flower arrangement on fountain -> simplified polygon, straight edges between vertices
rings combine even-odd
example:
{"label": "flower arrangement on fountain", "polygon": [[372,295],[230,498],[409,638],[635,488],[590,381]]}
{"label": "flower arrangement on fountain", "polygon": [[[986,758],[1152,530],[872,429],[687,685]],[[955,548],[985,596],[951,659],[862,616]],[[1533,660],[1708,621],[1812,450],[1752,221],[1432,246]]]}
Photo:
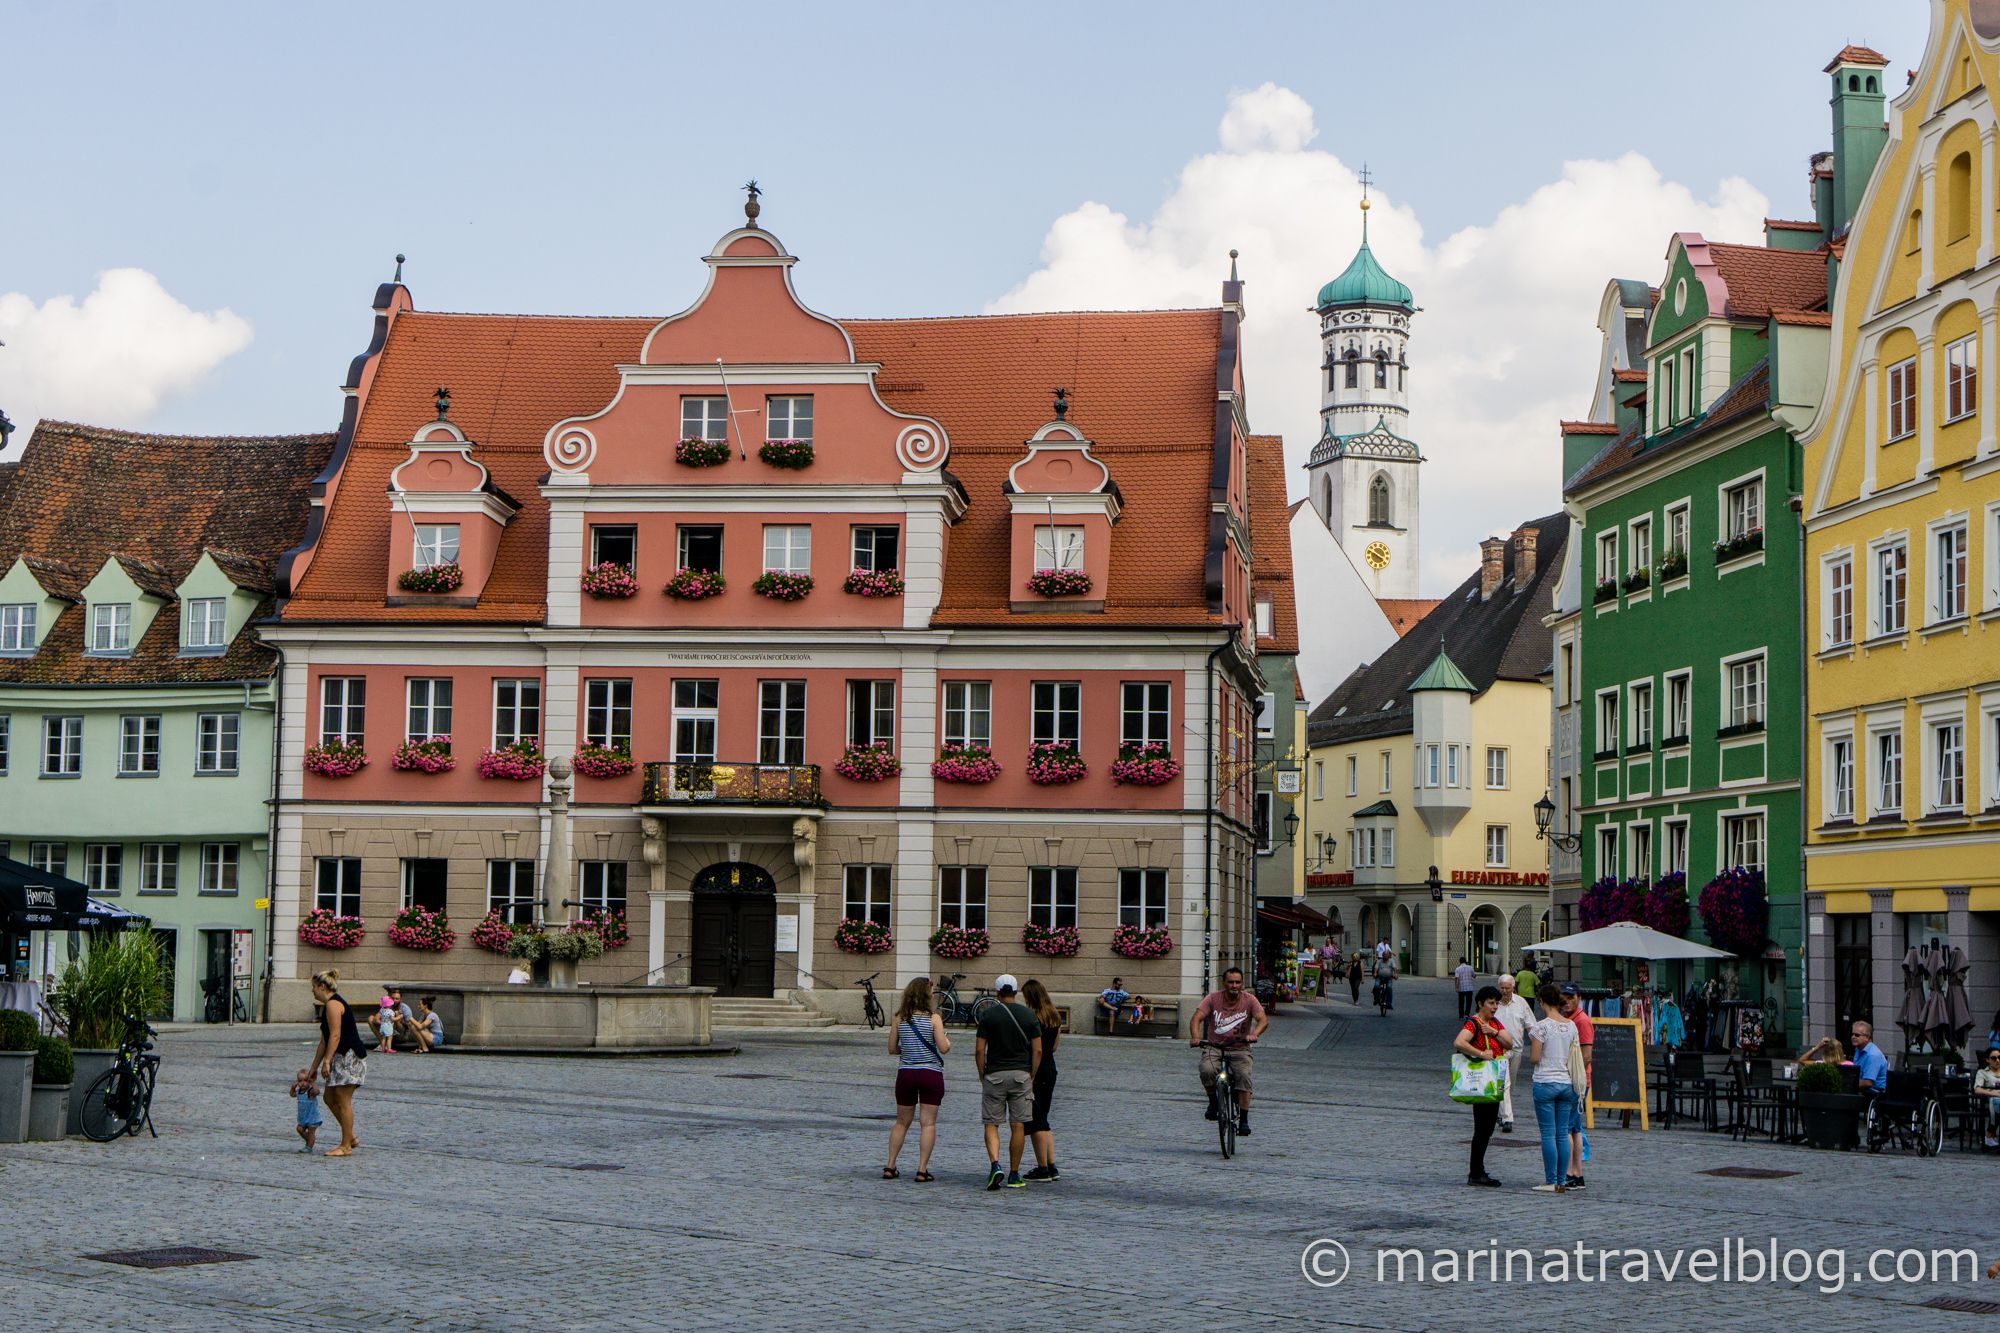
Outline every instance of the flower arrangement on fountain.
{"label": "flower arrangement on fountain", "polygon": [[504,920],[497,910],[490,912],[470,933],[471,942],[475,947],[497,954],[506,954],[508,944],[518,928]]}
{"label": "flower arrangement on fountain", "polygon": [[709,467],[728,462],[732,452],[727,440],[711,440],[696,437],[682,439],[676,444],[675,459],[677,464],[693,467]]}
{"label": "flower arrangement on fountain", "polygon": [[356,773],[368,763],[362,744],[331,741],[309,746],[304,754],[303,765],[305,771],[329,778],[344,778]]}
{"label": "flower arrangement on fountain", "polygon": [[699,601],[720,595],[726,589],[726,583],[721,573],[717,571],[684,568],[677,571],[665,586],[665,594],[678,600]]}
{"label": "flower arrangement on fountain", "polygon": [[1082,570],[1052,569],[1037,569],[1027,579],[1026,586],[1029,591],[1040,596],[1052,598],[1088,594],[1093,586],[1090,576]]}
{"label": "flower arrangement on fountain", "polygon": [[306,914],[301,921],[298,932],[301,943],[328,949],[341,950],[353,948],[361,942],[365,928],[365,920],[358,916],[341,916],[326,908],[316,908]]}
{"label": "flower arrangement on fountain", "polygon": [[870,920],[844,917],[837,924],[834,934],[834,942],[839,949],[850,954],[867,955],[887,952],[894,946],[888,925]]}
{"label": "flower arrangement on fountain", "polygon": [[605,952],[623,947],[631,940],[625,913],[603,910],[583,913],[574,928],[594,931],[602,941]]}
{"label": "flower arrangement on fountain", "polygon": [[868,745],[849,745],[833,767],[837,774],[852,781],[865,782],[879,782],[899,776],[902,767],[890,742],[878,742]]}
{"label": "flower arrangement on fountain", "polygon": [[1063,785],[1075,782],[1086,776],[1088,769],[1080,754],[1077,744],[1070,742],[1048,742],[1031,745],[1026,768],[1027,777],[1037,785]]}
{"label": "flower arrangement on fountain", "polygon": [[1182,767],[1172,756],[1170,746],[1162,742],[1121,745],[1118,755],[1110,767],[1110,775],[1113,783],[1140,786],[1161,786],[1181,775]]}
{"label": "flower arrangement on fountain", "polygon": [[983,784],[992,782],[1001,773],[1001,766],[993,757],[989,748],[980,745],[947,743],[941,750],[939,759],[931,765],[932,776],[939,781],[963,784]]}
{"label": "flower arrangement on fountain", "polygon": [[1166,956],[1173,949],[1173,940],[1166,926],[1142,927],[1122,923],[1114,931],[1111,942],[1112,951],[1120,956],[1132,959],[1146,959]]}
{"label": "flower arrangement on fountain", "polygon": [[604,941],[597,931],[580,923],[574,923],[555,930],[538,930],[525,927],[516,929],[506,943],[504,951],[507,956],[519,959],[565,963],[574,963],[596,958],[602,955],[605,949]]}
{"label": "flower arrangement on fountain", "polygon": [[1049,927],[1030,921],[1023,927],[1022,944],[1029,952],[1048,957],[1075,957],[1080,949],[1080,932],[1075,926]]}
{"label": "flower arrangement on fountain", "polygon": [[752,593],[780,602],[793,602],[801,600],[814,590],[815,582],[811,574],[790,572],[767,571],[752,583]]}
{"label": "flower arrangement on fountain", "polygon": [[1685,874],[1675,871],[1662,876],[1647,890],[1641,922],[1650,928],[1665,934],[1685,938],[1690,925],[1691,915]]}
{"label": "flower arrangement on fountain", "polygon": [[526,781],[538,779],[544,771],[545,758],[538,744],[531,740],[523,740],[498,748],[484,751],[479,761],[478,772],[482,778],[501,780]]}
{"label": "flower arrangement on fountain", "polygon": [[463,568],[455,561],[406,570],[398,576],[398,588],[403,591],[425,594],[447,594],[459,590],[464,584]]}
{"label": "flower arrangement on fountain", "polygon": [[968,960],[984,956],[990,949],[990,936],[985,928],[942,924],[931,934],[929,942],[932,952],[939,957],[957,960]]}
{"label": "flower arrangement on fountain", "polygon": [[759,458],[769,466],[793,470],[806,468],[814,461],[813,441],[796,439],[775,439],[765,441],[760,447]]}
{"label": "flower arrangement on fountain", "polygon": [[451,949],[456,941],[456,933],[449,929],[446,912],[413,905],[400,911],[388,931],[388,937],[391,943],[404,948],[418,951],[441,952]]}
{"label": "flower arrangement on fountain", "polygon": [[597,599],[626,599],[636,596],[641,588],[631,565],[607,561],[595,565],[585,571],[580,579],[583,593]]}
{"label": "flower arrangement on fountain", "polygon": [[451,752],[451,737],[445,735],[420,739],[412,738],[399,745],[392,758],[392,768],[397,770],[436,774],[452,770],[456,764]]}
{"label": "flower arrangement on fountain", "polygon": [[1579,920],[1584,930],[1590,930],[1620,922],[1639,921],[1643,913],[1648,887],[1643,881],[1632,878],[1621,879],[1605,875],[1583,891],[1578,904]]}
{"label": "flower arrangement on fountain", "polygon": [[847,593],[870,598],[884,598],[902,596],[905,590],[904,578],[899,570],[869,570],[856,568],[846,577],[842,589]]}
{"label": "flower arrangement on fountain", "polygon": [[587,742],[575,750],[572,756],[573,769],[577,774],[594,779],[613,779],[630,774],[635,766],[628,744],[613,747],[593,742]]}
{"label": "flower arrangement on fountain", "polygon": [[1701,891],[1697,904],[1704,930],[1713,946],[1743,957],[1756,956],[1763,951],[1768,936],[1769,910],[1763,873],[1759,870],[1734,867],[1713,878]]}

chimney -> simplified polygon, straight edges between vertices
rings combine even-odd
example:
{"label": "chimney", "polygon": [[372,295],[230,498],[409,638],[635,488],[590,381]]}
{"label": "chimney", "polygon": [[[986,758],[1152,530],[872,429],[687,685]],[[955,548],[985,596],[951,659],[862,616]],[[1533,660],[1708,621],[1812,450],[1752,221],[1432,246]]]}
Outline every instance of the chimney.
{"label": "chimney", "polygon": [[1537,569],[1537,545],[1539,529],[1531,525],[1518,528],[1513,537],[1513,579],[1517,588],[1525,587],[1534,577]]}
{"label": "chimney", "polygon": [[1480,585],[1481,601],[1490,599],[1504,578],[1504,556],[1507,543],[1502,538],[1490,537],[1480,543],[1482,562]]}

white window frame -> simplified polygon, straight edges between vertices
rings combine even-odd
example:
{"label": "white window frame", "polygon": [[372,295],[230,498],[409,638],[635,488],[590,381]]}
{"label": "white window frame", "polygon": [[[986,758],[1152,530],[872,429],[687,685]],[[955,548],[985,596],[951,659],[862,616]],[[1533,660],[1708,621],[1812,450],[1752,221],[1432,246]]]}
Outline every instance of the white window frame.
{"label": "white window frame", "polygon": [[1379,792],[1386,793],[1391,790],[1392,782],[1392,751],[1384,750],[1379,752],[1380,763],[1379,784]]}
{"label": "white window frame", "polygon": [[[893,749],[896,742],[897,725],[896,710],[896,681],[877,679],[851,679],[847,682],[846,699],[847,745],[885,745]],[[865,720],[866,735],[856,725],[857,720]]]}
{"label": "white window frame", "polygon": [[1852,549],[1842,548],[1823,557],[1821,563],[1821,651],[1831,651],[1851,647],[1854,641],[1854,560]]}
{"label": "white window frame", "polygon": [[119,735],[120,739],[117,774],[122,777],[155,777],[160,773],[162,716],[157,714],[129,714],[120,716]]}
{"label": "white window frame", "polygon": [[1908,630],[1909,544],[1907,532],[1898,532],[1870,544],[1869,638],[1904,635]]}
{"label": "white window frame", "polygon": [[1973,416],[1977,410],[1978,378],[1978,333],[1971,333],[1946,344],[1943,349],[1944,377],[1944,423],[1948,424]]}
{"label": "white window frame", "polygon": [[[1768,671],[1768,649],[1760,648],[1722,658],[1719,664],[1721,697],[1723,702],[1723,727],[1747,726],[1752,723],[1767,724],[1769,680]],[[1734,674],[1738,668],[1748,668],[1753,662],[1756,666],[1753,690],[1747,683],[1740,689]]]}
{"label": "white window frame", "polygon": [[813,440],[814,406],[812,395],[772,395],[766,397],[765,440],[799,440],[809,443]]}
{"label": "white window frame", "polygon": [[948,865],[939,867],[939,924],[956,926],[962,929],[987,929],[990,903],[989,890],[989,868],[982,865]]}
{"label": "white window frame", "polygon": [[[630,523],[591,524],[590,533],[592,566],[608,563],[622,565],[630,569],[637,569],[638,526]],[[629,544],[631,555],[630,560],[615,560],[605,552],[606,539],[615,534],[619,542]]]}
{"label": "white window frame", "polygon": [[1857,761],[1854,730],[1851,720],[1822,726],[1821,763],[1822,823],[1853,822],[1857,818],[1856,779],[1861,767]]}
{"label": "white window frame", "polygon": [[[720,741],[719,713],[720,679],[705,677],[677,677],[670,682],[670,759],[677,763],[710,764],[717,760]],[[708,687],[707,696],[712,702],[703,703],[703,685]]]}
{"label": "white window frame", "polygon": [[1632,519],[1628,524],[1628,549],[1630,553],[1629,568],[1634,573],[1644,570],[1652,571],[1654,564],[1653,529],[1653,517],[1649,514]]}
{"label": "white window frame", "polygon": [[1440,786],[1441,766],[1441,747],[1433,742],[1424,746],[1424,786],[1435,789]]}
{"label": "white window frame", "polygon": [[1688,579],[1692,566],[1689,558],[1692,542],[1691,513],[1691,500],[1687,497],[1665,507],[1665,531],[1666,543],[1662,548],[1662,555],[1670,551],[1678,550],[1689,567],[1676,581]]}
{"label": "white window frame", "polygon": [[327,856],[315,858],[313,893],[313,910],[327,910],[338,916],[359,916],[361,903],[361,858],[357,856]]}
{"label": "white window frame", "polygon": [[1609,582],[1616,583],[1621,576],[1619,566],[1619,539],[1617,529],[1598,533],[1596,552],[1596,566],[1594,586]]}
{"label": "white window frame", "polygon": [[1626,827],[1626,845],[1627,875],[1650,883],[1652,879],[1653,849],[1653,825],[1648,819],[1628,823]]}
{"label": "white window frame", "polygon": [[1618,875],[1620,864],[1620,831],[1617,825],[1609,822],[1598,826],[1596,841],[1596,863],[1591,879]]}
{"label": "white window frame", "polygon": [[461,547],[461,524],[421,523],[414,525],[414,564],[418,570],[458,563]]}
{"label": "white window frame", "polygon": [[1885,370],[1886,406],[1885,443],[1895,442],[1915,434],[1917,427],[1917,364],[1915,356],[1891,364]]}
{"label": "white window frame", "polygon": [[191,650],[219,650],[227,647],[227,597],[222,597],[188,599],[184,608],[184,646]]}
{"label": "white window frame", "polygon": [[1505,790],[1510,788],[1510,755],[1508,747],[1488,746],[1486,750],[1486,786],[1488,790]]}
{"label": "white window frame", "polygon": [[35,652],[38,644],[36,630],[38,606],[34,603],[0,604],[0,654],[28,656]]}
{"label": "white window frame", "polygon": [[1608,757],[1617,753],[1623,742],[1621,689],[1613,686],[1599,689],[1595,692],[1596,726],[1593,748],[1593,759],[1602,756]]}
{"label": "white window frame", "polygon": [[535,678],[496,678],[493,683],[493,708],[492,741],[496,750],[527,741],[539,748],[541,743],[542,682]]}
{"label": "white window frame", "polygon": [[1649,679],[1628,682],[1627,691],[1626,719],[1628,734],[1627,744],[1634,748],[1650,750],[1655,736],[1654,720],[1654,683]]}
{"label": "white window frame", "polygon": [[[180,843],[151,842],[141,844],[139,893],[169,895],[178,893],[178,873],[180,858]],[[354,858],[358,874],[359,858]]]}
{"label": "white window frame", "polygon": [[1079,872],[1076,867],[1060,866],[1031,866],[1029,870],[1029,921],[1051,929],[1079,925]]}
{"label": "white window frame", "polygon": [[1766,510],[1764,502],[1765,474],[1761,468],[1723,482],[1718,487],[1718,529],[1724,540],[1731,540],[1754,531],[1764,531]]}
{"label": "white window frame", "polygon": [[796,679],[760,679],[758,683],[758,757],[761,764],[803,765],[805,761],[808,682]]}
{"label": "white window frame", "polygon": [[1063,743],[1081,745],[1081,681],[1031,681],[1030,700],[1031,744]]}
{"label": "white window frame", "polygon": [[1510,826],[1505,824],[1487,824],[1485,828],[1485,867],[1491,869],[1505,869],[1510,865]]}
{"label": "white window frame", "polygon": [[697,395],[684,395],[680,401],[681,438],[725,442],[729,437],[729,409],[727,396]]}
{"label": "white window frame", "polygon": [[518,925],[532,925],[537,907],[537,866],[535,860],[518,858],[492,858],[487,861],[486,903],[489,913],[498,912],[502,922]]}
{"label": "white window frame", "polygon": [[1349,754],[1346,758],[1347,776],[1346,795],[1350,797],[1358,796],[1358,756]]}
{"label": "white window frame", "polygon": [[[726,526],[718,523],[682,523],[676,525],[676,570],[697,569],[718,573],[722,571],[727,543]],[[696,534],[711,534],[715,535],[715,550],[713,567],[690,564],[689,545],[690,538]]]}
{"label": "white window frame", "polygon": [[1258,696],[1254,723],[1255,733],[1260,738],[1274,736],[1277,711],[1277,697],[1275,693],[1265,692]]}
{"label": "white window frame", "polygon": [[122,883],[123,845],[118,843],[91,843],[85,845],[83,880],[91,896],[116,896],[121,892]]}
{"label": "white window frame", "polygon": [[1678,871],[1684,875],[1688,873],[1691,824],[1690,816],[1680,816],[1661,819],[1662,839],[1662,853],[1661,868],[1662,874]]}
{"label": "white window frame", "polygon": [[96,603],[91,606],[92,617],[90,653],[94,655],[108,655],[127,654],[131,649],[131,617],[132,607],[130,603]]}
{"label": "white window frame", "polygon": [[629,865],[624,860],[582,860],[579,869],[579,906],[586,913],[606,913],[624,916],[629,914],[630,898],[630,884]]}
{"label": "white window frame", "polygon": [[454,684],[452,677],[408,677],[406,681],[405,739],[414,742],[428,741],[434,737],[452,735]]}
{"label": "white window frame", "polygon": [[1396,864],[1396,830],[1394,826],[1386,824],[1379,829],[1378,854],[1378,864],[1380,868],[1394,868]]}
{"label": "white window frame", "polygon": [[1120,868],[1119,876],[1118,923],[1144,929],[1164,927],[1170,923],[1169,872],[1162,868]]}
{"label": "white window frame", "polygon": [[1079,525],[1050,525],[1045,523],[1034,526],[1033,570],[1068,570],[1081,571],[1084,567],[1084,528]]}
{"label": "white window frame", "polygon": [[585,680],[585,741],[615,751],[630,752],[632,742],[633,681],[629,678],[593,677]]}
{"label": "white window frame", "polygon": [[1871,722],[1868,729],[1868,773],[1869,813],[1870,817],[1904,819],[1907,798],[1907,748],[1903,720],[1900,714]]}
{"label": "white window frame", "polygon": [[197,775],[232,776],[240,771],[241,747],[241,714],[234,712],[203,712],[196,715],[196,758],[195,771]]}
{"label": "white window frame", "polygon": [[1700,406],[1698,370],[1697,340],[1691,340],[1680,348],[1678,353],[1681,406],[1680,420],[1688,420],[1695,416]]}
{"label": "white window frame", "polygon": [[82,776],[84,718],[80,715],[51,715],[42,717],[42,753],[40,765],[41,776],[66,778]]}
{"label": "white window frame", "polygon": [[[863,524],[852,528],[852,553],[854,569],[875,572],[895,571],[900,569],[901,530],[893,524]],[[884,562],[881,536],[884,532],[889,534],[890,558]]]}
{"label": "white window frame", "polygon": [[[1768,811],[1762,807],[1743,807],[1718,812],[1718,872],[1738,866],[1748,869],[1765,869],[1768,865],[1769,843],[1769,828]],[[1733,856],[1732,851],[1739,847],[1747,850],[1755,848],[1755,858]],[[1755,836],[1751,837],[1749,831],[1754,829]]]}
{"label": "white window frame", "polygon": [[198,878],[198,893],[213,896],[234,896],[239,892],[241,863],[241,845],[233,842],[205,842],[200,845],[200,862]]}
{"label": "white window frame", "polygon": [[1692,669],[1685,668],[1665,674],[1666,698],[1666,710],[1663,724],[1662,739],[1679,745],[1691,745],[1692,727]]}
{"label": "white window frame", "polygon": [[[1157,744],[1172,747],[1174,736],[1171,683],[1163,681],[1121,681],[1121,745]],[[1269,703],[1269,710],[1275,710],[1275,695],[1260,696]],[[1269,734],[1260,716],[1258,726],[1259,734]]]}
{"label": "white window frame", "polygon": [[1254,604],[1254,619],[1256,636],[1260,638],[1268,638],[1275,636],[1275,607],[1273,602],[1267,599],[1259,599]]}
{"label": "white window frame", "polygon": [[329,676],[320,678],[319,740],[321,744],[344,744],[355,745],[364,744],[367,678],[360,676]]}
{"label": "white window frame", "polygon": [[990,749],[992,742],[992,684],[985,680],[950,680],[943,683],[943,740],[946,745],[963,745]]}
{"label": "white window frame", "polygon": [[[1969,526],[1967,514],[1960,512],[1945,516],[1927,525],[1926,600],[1927,626],[1957,621],[1969,614],[1970,591]],[[1948,537],[1953,541],[1954,553],[1948,557],[1942,552]],[[1949,580],[1955,574],[1955,584]]]}
{"label": "white window frame", "polygon": [[811,574],[812,527],[808,524],[765,524],[763,528],[763,570],[767,573]]}
{"label": "white window frame", "polygon": [[1966,784],[1966,719],[1962,703],[1947,706],[1926,708],[1923,714],[1923,799],[1922,816],[1954,816],[1968,812]]}
{"label": "white window frame", "polygon": [[894,866],[881,863],[849,863],[843,866],[842,875],[843,898],[842,903],[842,918],[875,922],[887,927],[893,922],[893,892]]}

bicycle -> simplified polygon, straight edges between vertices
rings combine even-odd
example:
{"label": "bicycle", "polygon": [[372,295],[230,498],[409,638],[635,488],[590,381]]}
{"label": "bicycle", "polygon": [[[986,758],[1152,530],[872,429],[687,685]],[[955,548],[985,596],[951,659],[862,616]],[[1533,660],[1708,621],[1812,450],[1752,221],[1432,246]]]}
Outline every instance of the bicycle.
{"label": "bicycle", "polygon": [[1379,978],[1374,982],[1373,1000],[1384,1018],[1393,1007],[1393,982],[1388,979]]}
{"label": "bicycle", "polygon": [[141,1018],[126,1016],[126,1031],[112,1067],[99,1076],[84,1094],[79,1116],[84,1135],[95,1142],[109,1142],[124,1134],[136,1136],[143,1125],[155,1138],[159,1137],[149,1114],[162,1057],[151,1053],[157,1032]]}
{"label": "bicycle", "polygon": [[225,992],[223,985],[204,982],[204,1021],[211,1024],[228,1022],[233,1014],[234,1022],[247,1023],[249,1019],[244,993],[231,987]]}
{"label": "bicycle", "polygon": [[1202,1048],[1212,1048],[1223,1054],[1211,1095],[1211,1105],[1215,1111],[1222,1158],[1228,1161],[1235,1153],[1238,1130],[1238,1113],[1234,1083],[1226,1056],[1226,1048],[1216,1043],[1205,1040],[1197,1044]]}
{"label": "bicycle", "polygon": [[981,1016],[1000,1001],[985,988],[978,988],[973,999],[967,1002],[958,995],[956,983],[967,976],[961,972],[948,976],[940,976],[934,989],[933,1004],[934,1010],[942,1020],[948,1023],[976,1024]]}
{"label": "bicycle", "polygon": [[879,972],[854,983],[864,989],[864,1014],[869,1029],[880,1029],[886,1024],[886,1016],[873,985],[874,978],[880,975]]}

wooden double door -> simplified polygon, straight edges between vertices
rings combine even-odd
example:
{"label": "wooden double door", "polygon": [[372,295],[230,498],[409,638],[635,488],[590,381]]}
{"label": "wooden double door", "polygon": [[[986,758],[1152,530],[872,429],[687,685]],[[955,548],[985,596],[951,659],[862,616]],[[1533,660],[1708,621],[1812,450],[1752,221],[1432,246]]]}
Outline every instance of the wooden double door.
{"label": "wooden double door", "polygon": [[775,882],[769,872],[758,866],[741,862],[716,864],[698,873],[692,882],[691,983],[714,988],[717,996],[770,997],[775,992],[776,918]]}

